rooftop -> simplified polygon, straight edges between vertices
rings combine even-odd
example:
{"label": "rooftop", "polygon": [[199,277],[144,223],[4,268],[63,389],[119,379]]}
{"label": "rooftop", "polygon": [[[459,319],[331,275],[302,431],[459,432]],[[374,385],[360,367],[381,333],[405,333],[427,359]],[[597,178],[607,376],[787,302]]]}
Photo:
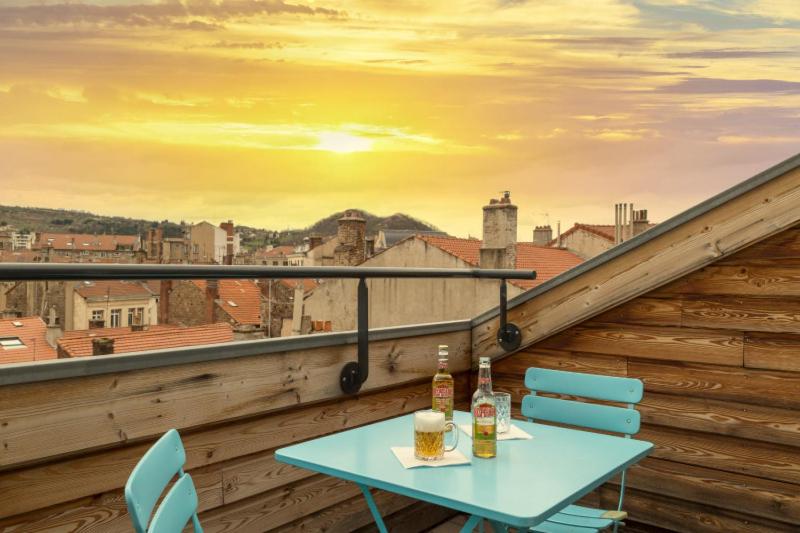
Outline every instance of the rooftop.
{"label": "rooftop", "polygon": [[85,299],[94,301],[105,300],[141,299],[150,297],[159,294],[156,290],[151,289],[148,283],[132,281],[108,280],[106,281],[88,281],[78,284],[75,289],[76,293]]}
{"label": "rooftop", "polygon": [[[219,304],[225,312],[239,324],[257,326],[261,324],[261,290],[253,281],[244,279],[220,279],[218,283],[219,293]],[[206,280],[191,280],[200,289],[205,292],[207,285]]]}
{"label": "rooftop", "polygon": [[80,250],[113,252],[122,249],[132,249],[139,243],[139,237],[135,235],[100,235],[82,234],[54,233],[44,232],[39,234],[37,239],[33,246],[34,249],[40,249],[51,248],[57,250]]}
{"label": "rooftop", "polygon": [[48,360],[56,358],[56,351],[47,343],[47,326],[39,316],[7,319],[0,319],[0,364],[17,363]]}

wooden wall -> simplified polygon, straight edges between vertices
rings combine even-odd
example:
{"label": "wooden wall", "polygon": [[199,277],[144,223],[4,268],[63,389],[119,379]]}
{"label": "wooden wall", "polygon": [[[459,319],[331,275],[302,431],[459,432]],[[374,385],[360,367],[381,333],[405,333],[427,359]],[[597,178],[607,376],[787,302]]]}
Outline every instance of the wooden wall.
{"label": "wooden wall", "polygon": [[[202,523],[206,532],[319,531],[349,532],[371,525],[372,519],[356,485],[275,462],[273,450],[289,444],[417,410],[430,405],[430,380],[436,368],[436,346],[442,342],[451,346],[451,365],[457,377],[457,400],[464,404],[469,396],[470,331],[372,342],[370,377],[361,395],[344,398],[338,390],[338,377],[343,363],[355,359],[355,346],[339,346],[62,380],[0,387],[0,532],[68,531],[73,532],[130,532],[131,528],[121,490],[131,469],[155,439],[172,426],[180,429],[187,452],[187,467],[198,488]],[[380,509],[395,524],[405,524],[403,531],[416,532],[447,518],[453,512],[377,490],[375,498]]]}
{"label": "wooden wall", "polygon": [[[645,382],[645,397],[639,408],[644,422],[639,437],[655,444],[654,453],[630,471],[624,504],[633,522],[677,531],[706,532],[755,531],[800,531],[800,230],[797,226],[542,341],[494,364],[495,389],[512,391],[517,402],[525,392],[521,376],[531,366],[640,378]],[[615,506],[619,488],[612,482],[593,495],[606,507]]]}

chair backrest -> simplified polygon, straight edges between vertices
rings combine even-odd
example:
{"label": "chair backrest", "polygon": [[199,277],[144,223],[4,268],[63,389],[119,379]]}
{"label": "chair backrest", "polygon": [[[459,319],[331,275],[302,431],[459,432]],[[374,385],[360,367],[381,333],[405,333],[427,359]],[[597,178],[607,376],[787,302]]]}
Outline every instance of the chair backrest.
{"label": "chair backrest", "polygon": [[181,532],[187,524],[195,516],[198,503],[198,497],[191,476],[187,474],[183,474],[168,492],[152,519],[148,533],[170,533]]}
{"label": "chair backrest", "polygon": [[[185,451],[178,433],[175,429],[171,429],[160,438],[144,455],[133,470],[125,486],[125,497],[128,509],[136,533],[144,533],[148,531],[148,523],[154,507],[160,496],[172,478],[178,474],[179,479],[170,491],[170,495],[179,483],[184,487],[188,484],[192,485],[191,491],[194,492],[191,478],[183,472],[182,468],[186,460]],[[199,525],[196,519],[197,500],[195,494],[194,503],[189,514],[193,519],[195,525]],[[183,498],[179,500],[177,494],[171,501],[182,503],[191,503],[191,499]],[[168,503],[166,497],[159,508],[158,512],[162,511]]]}
{"label": "chair backrest", "polygon": [[[638,433],[640,426],[640,414],[632,406],[642,400],[643,392],[643,384],[639,379],[579,373],[530,367],[525,374],[525,386],[533,392],[522,399],[522,415],[528,418],[632,435]],[[590,399],[627,403],[628,408],[539,396],[538,392],[575,396]]]}

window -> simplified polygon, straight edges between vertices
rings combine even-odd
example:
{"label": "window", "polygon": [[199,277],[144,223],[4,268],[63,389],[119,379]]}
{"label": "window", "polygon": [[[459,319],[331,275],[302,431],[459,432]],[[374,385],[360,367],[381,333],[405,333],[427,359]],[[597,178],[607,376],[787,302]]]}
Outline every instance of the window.
{"label": "window", "polygon": [[144,325],[144,310],[143,306],[138,308],[128,308],[128,325]]}
{"label": "window", "polygon": [[100,321],[104,320],[104,311],[101,309],[97,310],[93,310],[92,313],[92,321]]}
{"label": "window", "polygon": [[121,326],[121,319],[122,309],[112,309],[110,312],[110,327],[116,328]]}
{"label": "window", "polygon": [[0,337],[0,347],[7,350],[12,349],[17,349],[26,347],[19,337]]}

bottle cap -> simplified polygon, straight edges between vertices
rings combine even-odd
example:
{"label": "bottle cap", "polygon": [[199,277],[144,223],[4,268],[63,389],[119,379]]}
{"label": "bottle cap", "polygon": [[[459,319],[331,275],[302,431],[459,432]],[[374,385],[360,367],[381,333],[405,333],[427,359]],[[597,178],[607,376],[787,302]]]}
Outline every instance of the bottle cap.
{"label": "bottle cap", "polygon": [[490,358],[488,357],[480,357],[479,360],[479,364],[490,364]]}
{"label": "bottle cap", "polygon": [[439,345],[438,348],[439,355],[447,355],[448,353],[449,348],[448,345]]}

